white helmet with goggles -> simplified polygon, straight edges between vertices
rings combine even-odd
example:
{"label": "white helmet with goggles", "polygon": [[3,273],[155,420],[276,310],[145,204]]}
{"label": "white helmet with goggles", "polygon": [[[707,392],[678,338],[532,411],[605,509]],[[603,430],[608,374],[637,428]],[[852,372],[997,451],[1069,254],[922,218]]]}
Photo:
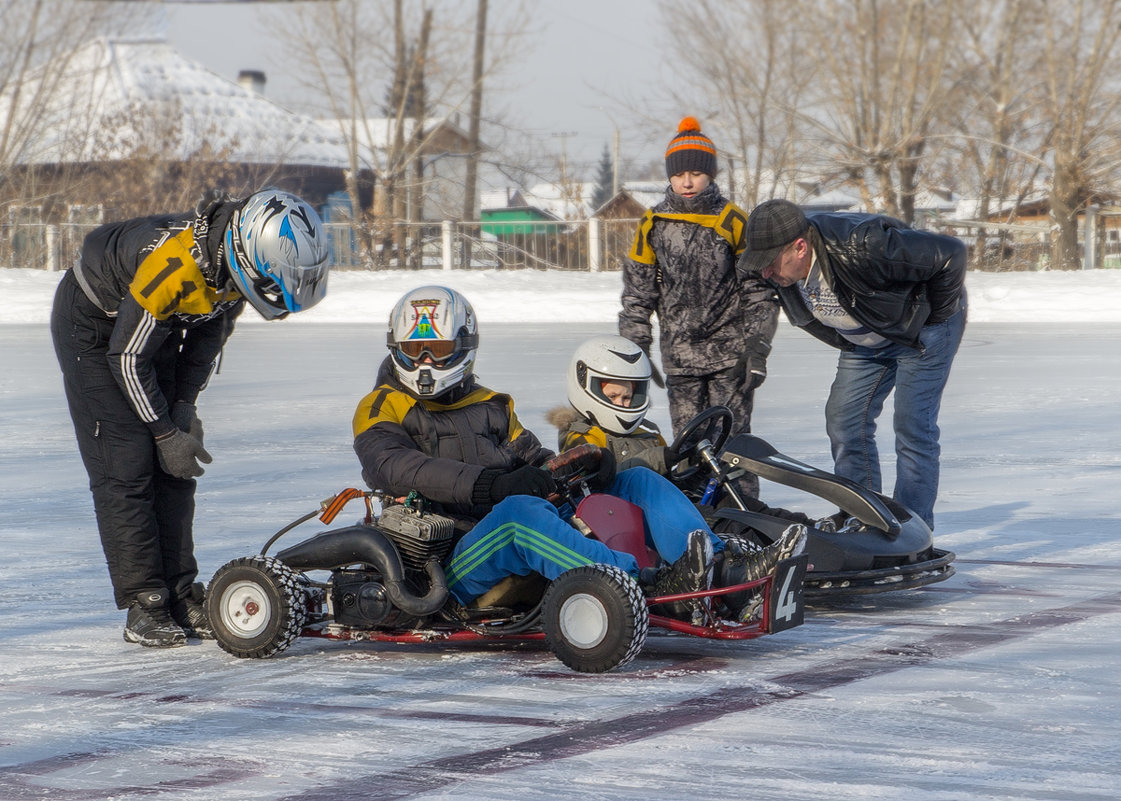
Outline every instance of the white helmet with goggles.
{"label": "white helmet with goggles", "polygon": [[252,194],[233,216],[224,234],[224,245],[231,278],[238,291],[266,319],[276,319],[314,306],[325,296],[330,263],[325,232],[319,217],[312,207],[296,196],[279,190],[269,189]]}
{"label": "white helmet with goggles", "polygon": [[588,339],[576,349],[569,366],[567,381],[568,399],[573,408],[594,424],[615,435],[629,435],[637,429],[649,408],[649,385],[652,373],[650,361],[640,347],[624,337],[609,335]]}
{"label": "white helmet with goggles", "polygon": [[472,306],[462,294],[446,287],[430,285],[411,290],[400,299],[390,313],[387,343],[391,351],[393,368],[396,376],[410,394],[420,398],[434,398],[462,384],[472,373],[478,345],[477,321]]}

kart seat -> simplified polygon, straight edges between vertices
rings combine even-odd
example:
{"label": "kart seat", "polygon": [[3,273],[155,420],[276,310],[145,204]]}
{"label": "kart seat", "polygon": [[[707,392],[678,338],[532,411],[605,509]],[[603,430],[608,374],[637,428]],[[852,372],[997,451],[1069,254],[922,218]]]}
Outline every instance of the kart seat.
{"label": "kart seat", "polygon": [[628,553],[634,556],[640,569],[657,566],[660,559],[656,551],[646,546],[644,518],[641,508],[621,498],[604,494],[593,494],[584,498],[577,507],[576,515],[591,531],[593,536],[613,550]]}

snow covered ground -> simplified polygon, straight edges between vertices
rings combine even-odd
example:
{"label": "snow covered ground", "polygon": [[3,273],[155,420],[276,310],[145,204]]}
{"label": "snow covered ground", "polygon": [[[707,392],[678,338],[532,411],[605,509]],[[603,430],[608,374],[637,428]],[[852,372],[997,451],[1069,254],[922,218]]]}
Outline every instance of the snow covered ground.
{"label": "snow covered ground", "polygon": [[[1121,783],[1121,560],[1117,554],[1121,468],[1121,271],[970,275],[971,319],[942,409],[944,465],[935,539],[958,555],[956,576],[934,587],[812,608],[802,628],[739,644],[654,635],[627,669],[598,677],[570,673],[542,647],[397,646],[300,640],[278,659],[237,661],[208,641],[169,651],[144,650],[121,640],[122,615],[114,607],[46,324],[56,274],[0,269],[0,546],[0,796],[3,801],[115,799],[604,799],[916,799],[1113,800]],[[486,384],[513,393],[523,420],[549,442],[544,412],[563,400],[563,369],[575,344],[591,334],[612,332],[619,287],[617,274],[431,273],[333,275],[329,299],[307,314],[267,325],[246,316],[199,408],[215,460],[201,480],[195,538],[204,580],[229,559],[254,553],[272,533],[343,487],[361,485],[349,434],[350,417],[384,351],[384,319],[394,300],[413,285],[442,280],[466,292],[480,313],[483,343],[478,372]],[[754,429],[792,457],[829,467],[821,410],[836,356],[814,339],[783,325],[758,402]],[[765,482],[764,497],[776,503],[825,512],[824,504]],[[653,418],[667,426],[663,396]]]}

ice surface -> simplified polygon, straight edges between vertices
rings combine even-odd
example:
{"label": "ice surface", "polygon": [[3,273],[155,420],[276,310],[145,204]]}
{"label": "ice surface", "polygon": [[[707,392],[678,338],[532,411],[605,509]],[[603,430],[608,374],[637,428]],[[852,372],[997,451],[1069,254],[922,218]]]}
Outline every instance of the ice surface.
{"label": "ice surface", "polygon": [[[237,661],[208,641],[169,651],[146,650],[122,641],[123,614],[114,607],[46,323],[55,276],[26,270],[0,272],[0,455],[0,800],[39,799],[582,799],[805,799],[809,800],[1114,799],[1121,784],[1121,560],[1117,556],[1121,470],[1121,272],[969,275],[973,314],[942,408],[944,471],[937,513],[937,544],[958,553],[957,576],[933,587],[813,608],[799,629],[738,644],[657,635],[625,670],[601,676],[574,675],[541,647],[392,646],[300,640],[278,659]],[[486,385],[513,393],[523,422],[551,442],[543,414],[563,400],[563,368],[578,341],[613,329],[619,277],[537,273],[334,275],[328,301],[305,315],[269,325],[247,318],[228,345],[222,371],[199,401],[213,463],[200,481],[196,539],[203,580],[230,559],[255,553],[271,534],[341,488],[361,484],[350,442],[350,417],[384,351],[384,317],[399,294],[420,282],[445,281],[466,291],[480,313],[484,345],[477,371]],[[822,411],[836,356],[822,344],[784,325],[774,348],[769,379],[758,394],[754,430],[794,458],[829,467]],[[791,489],[764,483],[768,501],[824,513]],[[652,417],[667,427],[663,394]]]}

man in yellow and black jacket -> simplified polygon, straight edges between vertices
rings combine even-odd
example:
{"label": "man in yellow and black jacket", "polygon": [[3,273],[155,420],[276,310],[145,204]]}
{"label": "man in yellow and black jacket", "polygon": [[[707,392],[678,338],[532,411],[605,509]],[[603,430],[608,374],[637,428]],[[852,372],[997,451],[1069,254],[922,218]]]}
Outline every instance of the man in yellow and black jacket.
{"label": "man in yellow and black jacket", "polygon": [[150,216],[102,225],[86,237],[78,260],[58,284],[51,319],[52,334],[80,452],[89,477],[99,531],[118,608],[128,609],[124,639],[147,646],[166,647],[184,644],[187,636],[212,637],[203,607],[193,548],[195,478],[204,472],[200,464],[210,462],[195,404],[246,301],[268,320],[313,306],[324,296],[329,265],[324,230],[314,210],[300,199],[278,190],[263,190],[243,200],[212,192],[191,212]]}

